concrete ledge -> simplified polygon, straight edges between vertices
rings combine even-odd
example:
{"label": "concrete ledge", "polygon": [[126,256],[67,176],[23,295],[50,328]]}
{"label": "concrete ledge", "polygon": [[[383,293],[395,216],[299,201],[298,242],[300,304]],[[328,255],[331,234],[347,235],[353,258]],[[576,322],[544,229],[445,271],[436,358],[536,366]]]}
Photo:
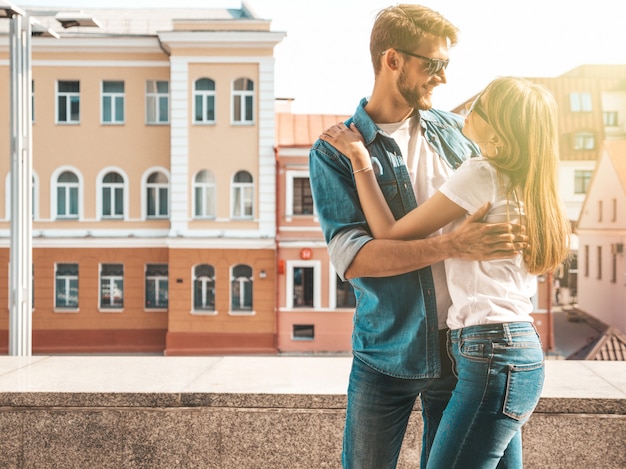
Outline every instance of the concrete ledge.
{"label": "concrete ledge", "polygon": [[[37,356],[33,357],[0,357],[0,451],[2,468],[144,468],[148,469],[197,468],[260,469],[283,468],[339,468],[347,381],[351,361],[350,357],[232,357]],[[547,361],[547,381],[539,406],[524,430],[524,449],[527,468],[626,468],[626,362],[602,362]],[[418,468],[422,424],[417,405],[407,433],[399,468]]]}

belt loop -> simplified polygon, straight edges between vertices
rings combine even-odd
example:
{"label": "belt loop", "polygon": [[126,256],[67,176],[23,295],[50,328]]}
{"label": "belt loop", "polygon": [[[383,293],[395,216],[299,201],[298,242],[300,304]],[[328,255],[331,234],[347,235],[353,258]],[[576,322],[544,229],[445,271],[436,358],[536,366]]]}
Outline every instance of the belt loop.
{"label": "belt loop", "polygon": [[509,325],[508,323],[504,323],[502,324],[504,336],[508,344],[512,344],[512,337]]}

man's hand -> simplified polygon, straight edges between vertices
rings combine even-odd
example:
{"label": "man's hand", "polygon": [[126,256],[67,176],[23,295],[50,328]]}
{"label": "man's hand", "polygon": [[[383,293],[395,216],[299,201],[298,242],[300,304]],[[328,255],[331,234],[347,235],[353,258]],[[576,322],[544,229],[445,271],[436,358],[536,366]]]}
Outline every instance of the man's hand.
{"label": "man's hand", "polygon": [[489,224],[481,222],[491,206],[487,203],[465,220],[461,226],[449,235],[452,248],[451,257],[469,260],[487,260],[507,258],[513,257],[527,247],[527,238],[524,227],[520,225],[507,223]]}

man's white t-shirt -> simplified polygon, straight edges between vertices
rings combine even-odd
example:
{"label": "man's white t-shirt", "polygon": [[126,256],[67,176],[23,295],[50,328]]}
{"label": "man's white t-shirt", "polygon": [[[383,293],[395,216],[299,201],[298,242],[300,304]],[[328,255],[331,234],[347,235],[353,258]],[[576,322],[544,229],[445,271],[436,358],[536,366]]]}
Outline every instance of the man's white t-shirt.
{"label": "man's white t-shirt", "polygon": [[[439,188],[454,172],[441,156],[435,153],[424,137],[420,124],[419,115],[398,123],[384,124],[377,124],[381,129],[395,140],[404,158],[413,187],[418,205],[424,202],[433,195]],[[439,262],[431,266],[436,295],[439,329],[447,328],[446,321],[449,309],[452,303],[446,281],[446,273],[444,262]],[[442,234],[443,230],[439,230],[428,236],[436,236]]]}

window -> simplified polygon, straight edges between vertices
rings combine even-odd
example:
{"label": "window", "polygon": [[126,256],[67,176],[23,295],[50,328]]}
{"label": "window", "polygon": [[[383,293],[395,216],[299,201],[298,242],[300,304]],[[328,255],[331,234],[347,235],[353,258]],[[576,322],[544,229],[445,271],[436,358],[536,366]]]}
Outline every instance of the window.
{"label": "window", "polygon": [[292,340],[314,340],[314,325],[298,325],[294,324],[292,327]]}
{"label": "window", "polygon": [[592,103],[591,94],[587,92],[575,92],[570,94],[570,108],[571,112],[590,112],[592,109]]}
{"label": "window", "polygon": [[604,111],[603,114],[604,125],[608,127],[614,127],[618,126],[618,112],[616,111]]}
{"label": "window", "polygon": [[292,294],[293,298],[293,308],[310,308],[314,306],[314,267],[302,267],[298,266],[293,268],[293,290]]}
{"label": "window", "polygon": [[100,308],[105,309],[119,309],[123,308],[124,287],[123,264],[101,264],[100,269]]}
{"label": "window", "polygon": [[252,296],[253,278],[252,276],[253,272],[251,266],[240,264],[232,267],[231,280],[231,310],[235,312],[252,312],[253,299]]}
{"label": "window", "polygon": [[55,265],[55,308],[64,309],[78,309],[78,276],[79,268],[78,264],[72,263],[60,263]]}
{"label": "window", "polygon": [[167,218],[169,209],[168,192],[168,179],[166,175],[160,172],[152,172],[147,180],[146,189],[146,194],[147,204],[146,208],[147,212],[146,214],[148,218]]}
{"label": "window", "polygon": [[216,193],[215,178],[212,172],[207,170],[201,170],[196,176],[194,180],[194,216],[198,218],[215,218],[216,214]]}
{"label": "window", "polygon": [[614,222],[618,221],[617,220],[617,212],[618,214],[617,207],[617,200],[618,199],[614,198],[612,200],[612,217],[611,221]]}
{"label": "window", "polygon": [[603,218],[603,202],[604,201],[600,200],[598,202],[598,222],[602,222]]}
{"label": "window", "polygon": [[104,81],[102,84],[102,123],[124,123],[124,81]]}
{"label": "window", "polygon": [[79,200],[79,179],[72,171],[65,171],[60,174],[57,180],[57,218],[68,219],[78,218]]}
{"label": "window", "polygon": [[57,81],[57,123],[79,123],[80,117],[80,86],[79,81]]}
{"label": "window", "polygon": [[595,138],[593,133],[589,132],[577,132],[574,137],[574,150],[593,150],[595,147]]}
{"label": "window", "polygon": [[35,85],[34,81],[35,80],[31,81],[31,119],[33,123],[35,120],[35,99],[34,101]]}
{"label": "window", "polygon": [[590,253],[589,245],[585,245],[584,248],[584,273],[585,277],[589,277],[590,269],[589,255]]}
{"label": "window", "polygon": [[215,82],[212,80],[207,78],[197,79],[194,86],[194,123],[206,123],[210,124],[215,123],[216,118],[215,113]]}
{"label": "window", "polygon": [[612,252],[611,276],[611,283],[616,283],[617,279],[617,254]]}
{"label": "window", "polygon": [[169,121],[169,81],[150,80],[146,80],[146,123],[151,124],[167,124]]}
{"label": "window", "polygon": [[213,265],[203,264],[194,267],[194,304],[193,309],[196,311],[215,311],[215,273]]}
{"label": "window", "polygon": [[597,246],[597,279],[602,279],[602,246]]}
{"label": "window", "polygon": [[168,264],[147,264],[145,274],[145,309],[166,309],[168,306]]}
{"label": "window", "polygon": [[575,170],[575,174],[574,189],[575,194],[584,194],[587,192],[588,188],[593,172],[590,170]]}
{"label": "window", "polygon": [[297,177],[293,179],[293,215],[309,215],[313,214],[313,200],[309,177]]}
{"label": "window", "polygon": [[233,123],[250,124],[254,122],[254,83],[252,80],[245,78],[239,78],[233,82],[233,91],[232,96],[233,100],[232,105],[232,117]]}
{"label": "window", "polygon": [[124,180],[122,176],[115,172],[108,172],[103,179],[102,190],[102,216],[105,218],[122,218],[124,214]]}
{"label": "window", "polygon": [[338,275],[335,275],[336,279],[336,308],[352,308],[356,306],[356,299],[352,285],[347,281],[342,281]]}
{"label": "window", "polygon": [[232,209],[232,218],[252,218],[253,214],[253,194],[254,188],[252,175],[246,171],[239,171],[234,176],[232,188],[232,198],[233,202]]}

